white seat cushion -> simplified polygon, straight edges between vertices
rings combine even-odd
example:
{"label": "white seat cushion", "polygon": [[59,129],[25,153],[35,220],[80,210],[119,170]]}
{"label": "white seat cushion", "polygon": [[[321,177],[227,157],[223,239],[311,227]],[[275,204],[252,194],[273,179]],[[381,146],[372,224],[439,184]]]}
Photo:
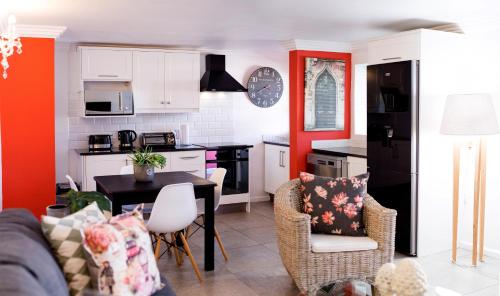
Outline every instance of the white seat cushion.
{"label": "white seat cushion", "polygon": [[312,252],[319,253],[331,253],[340,252],[357,251],[372,250],[378,248],[378,243],[372,239],[366,236],[361,236],[357,237],[351,236],[334,235],[324,234],[311,234],[311,242]]}

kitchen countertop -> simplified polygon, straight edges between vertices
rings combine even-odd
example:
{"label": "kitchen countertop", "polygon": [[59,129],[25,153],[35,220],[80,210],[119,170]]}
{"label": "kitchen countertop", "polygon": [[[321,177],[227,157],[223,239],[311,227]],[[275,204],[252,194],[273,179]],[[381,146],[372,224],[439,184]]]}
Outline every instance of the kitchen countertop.
{"label": "kitchen countertop", "polygon": [[289,142],[279,141],[270,141],[264,140],[263,143],[266,144],[281,146],[288,147],[290,146]]}
{"label": "kitchen countertop", "polygon": [[[185,151],[206,150],[207,148],[197,145],[178,145],[174,147],[162,148],[153,148],[153,152],[168,152]],[[121,150],[117,148],[114,148],[110,151],[89,151],[89,149],[75,149],[76,152],[80,155],[101,155],[120,154],[124,154],[131,153],[134,151],[125,150]],[[138,149],[141,147],[136,147],[133,149]]]}
{"label": "kitchen countertop", "polygon": [[350,156],[363,158],[367,158],[367,149],[365,148],[353,147],[331,147],[329,148],[319,148],[313,149],[314,154],[315,153],[322,154],[336,156]]}
{"label": "kitchen countertop", "polygon": [[227,148],[234,148],[238,149],[253,148],[253,145],[250,145],[232,142],[220,142],[216,143],[200,143],[192,144],[198,146],[203,147],[207,150],[215,150]]}

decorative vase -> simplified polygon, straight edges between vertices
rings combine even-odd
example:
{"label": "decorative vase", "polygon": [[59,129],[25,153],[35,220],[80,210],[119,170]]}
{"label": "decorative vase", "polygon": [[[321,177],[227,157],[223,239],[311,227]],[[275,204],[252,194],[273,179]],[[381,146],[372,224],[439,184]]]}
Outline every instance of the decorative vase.
{"label": "decorative vase", "polygon": [[134,174],[136,181],[141,182],[152,182],[154,178],[154,167],[152,166],[135,166],[134,164]]}
{"label": "decorative vase", "polygon": [[55,205],[51,205],[47,206],[46,210],[47,216],[50,216],[60,218],[64,217],[70,214],[70,210],[68,206],[64,204],[53,204]]}

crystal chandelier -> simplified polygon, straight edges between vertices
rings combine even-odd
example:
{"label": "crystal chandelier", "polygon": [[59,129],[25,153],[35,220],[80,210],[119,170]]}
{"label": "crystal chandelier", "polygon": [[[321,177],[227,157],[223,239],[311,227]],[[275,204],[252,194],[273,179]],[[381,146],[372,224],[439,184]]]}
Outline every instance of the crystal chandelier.
{"label": "crystal chandelier", "polygon": [[0,25],[0,52],[2,56],[0,64],[3,68],[3,78],[6,79],[7,77],[7,70],[9,66],[7,59],[10,56],[16,51],[20,55],[22,51],[22,45],[19,37],[16,32],[16,20],[15,16],[11,15],[8,18],[7,24],[6,28],[3,23],[3,21]]}

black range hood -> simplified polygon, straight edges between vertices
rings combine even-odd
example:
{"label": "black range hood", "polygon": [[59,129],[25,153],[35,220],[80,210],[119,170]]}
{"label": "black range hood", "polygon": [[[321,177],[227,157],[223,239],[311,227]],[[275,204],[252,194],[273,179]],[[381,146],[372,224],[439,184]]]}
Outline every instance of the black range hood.
{"label": "black range hood", "polygon": [[248,90],[244,87],[229,74],[225,70],[225,56],[223,55],[208,54],[206,57],[206,71],[202,77],[200,83],[200,91],[205,92],[211,91],[218,92],[245,92]]}

